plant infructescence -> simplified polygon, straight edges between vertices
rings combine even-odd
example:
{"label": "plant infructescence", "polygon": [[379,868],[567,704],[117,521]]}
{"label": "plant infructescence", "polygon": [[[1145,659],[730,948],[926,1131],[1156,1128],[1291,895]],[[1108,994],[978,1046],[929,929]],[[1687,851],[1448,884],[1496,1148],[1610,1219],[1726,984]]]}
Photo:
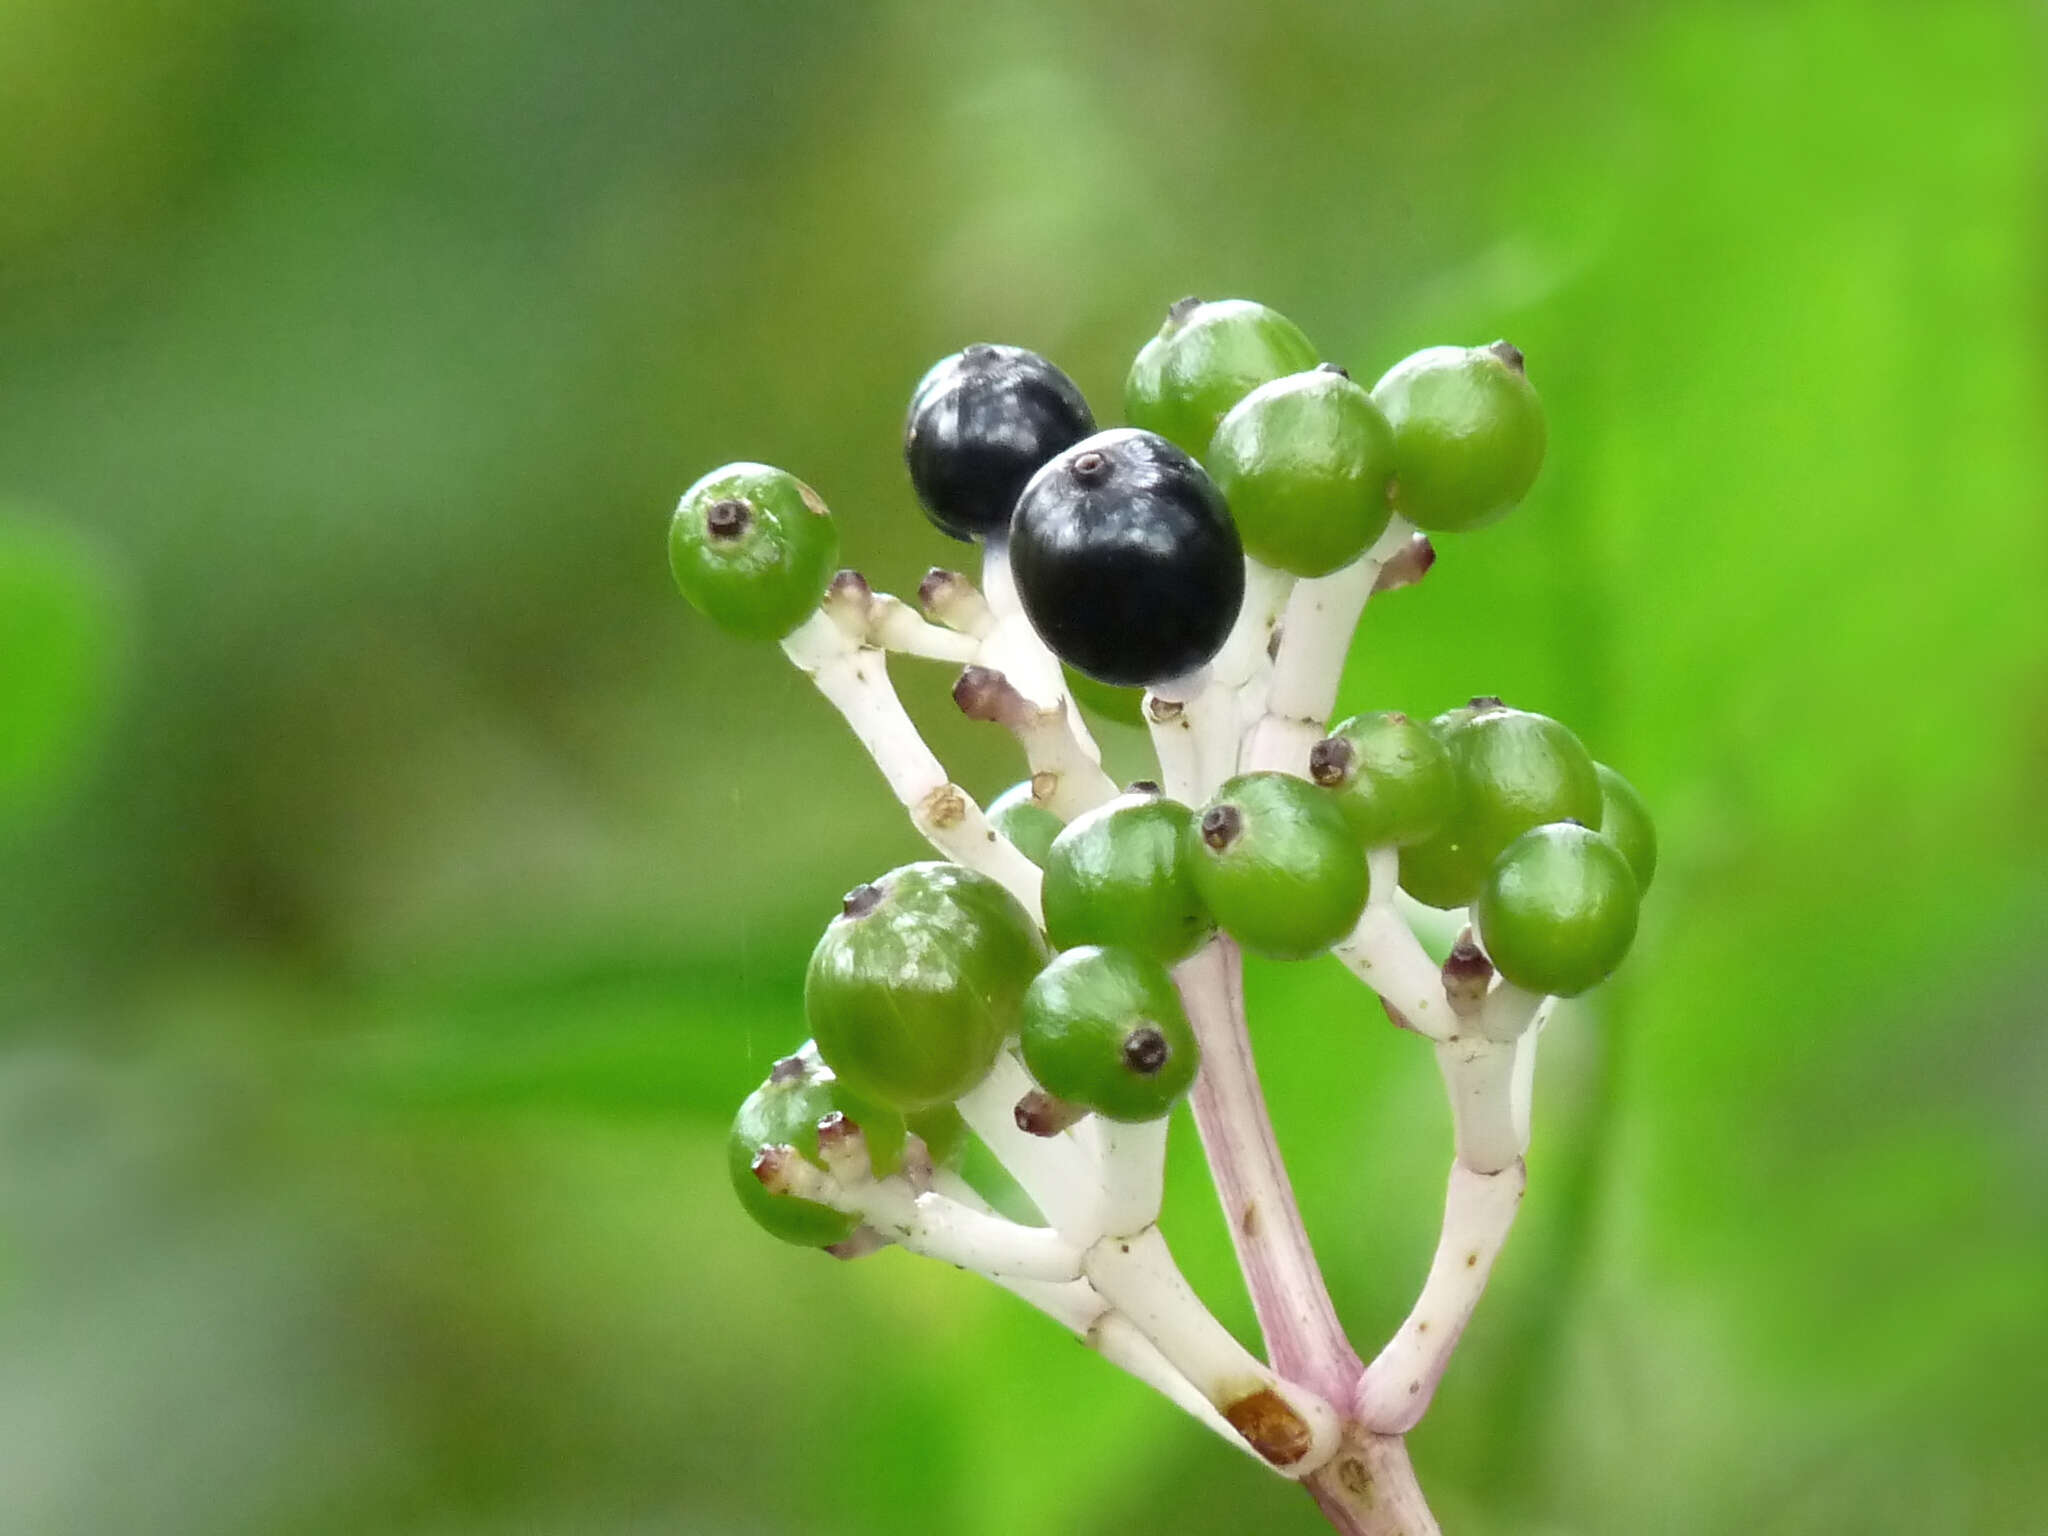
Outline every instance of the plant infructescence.
{"label": "plant infructescence", "polygon": [[[938,528],[982,547],[982,581],[935,569],[910,607],[842,569],[826,504],[789,473],[753,463],[715,469],[686,491],[669,528],[673,572],[690,602],[737,636],[775,639],[852,728],[939,859],[891,870],[849,892],[813,953],[804,989],[810,1034],[741,1107],[729,1142],[732,1177],[748,1212],[776,1237],[853,1259],[891,1245],[976,1272],[1017,1295],[1283,1477],[1302,1482],[1340,1532],[1411,1536],[1437,1530],[1405,1452],[1502,1247],[1522,1194],[1536,1044],[1552,1001],[1593,988],[1624,959],[1656,858],[1652,824],[1637,793],[1556,721],[1482,697],[1426,720],[1389,710],[1328,724],[1354,627],[1369,598],[1419,582],[1436,558],[1428,533],[1477,529],[1508,513],[1529,490],[1545,450],[1544,412],[1512,345],[1429,348],[1395,364],[1370,391],[1325,362],[1294,324],[1260,304],[1182,301],[1136,358],[1126,385],[1127,427],[1101,431],[1075,384],[1036,353],[974,345],[932,367],[912,397],[904,450],[917,498]],[[1245,1018],[1241,951],[1292,961],[1333,953],[1378,996],[1389,1019],[1435,1046],[1456,1133],[1440,1242],[1416,1306],[1391,1342],[1363,1361],[1340,1328],[1274,1140]],[[1158,1225],[1169,1112],[1185,1096],[1191,1108],[1266,1344],[1258,1359],[1217,1322],[1180,1273]],[[955,703],[1018,738],[1030,775],[982,810],[927,748],[890,684],[890,652],[960,666]],[[1159,772],[1122,789],[1104,773],[1081,707],[1148,726]],[[1038,1218],[1011,1220],[958,1170],[970,1134],[1008,1171]],[[1441,966],[1415,936],[1426,909],[1471,915]]]}

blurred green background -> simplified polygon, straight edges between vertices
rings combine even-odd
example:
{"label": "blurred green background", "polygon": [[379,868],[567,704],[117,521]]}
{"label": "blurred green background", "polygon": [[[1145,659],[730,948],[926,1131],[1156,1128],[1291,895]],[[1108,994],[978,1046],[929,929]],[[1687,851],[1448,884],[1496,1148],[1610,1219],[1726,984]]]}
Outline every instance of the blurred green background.
{"label": "blurred green background", "polygon": [[[1550,406],[1551,462],[1525,510],[1368,614],[1346,701],[1433,711],[1480,690],[1563,716],[1659,808],[1666,858],[1637,957],[1546,1046],[1530,1200],[1414,1456],[1453,1533],[2042,1532],[2048,1363],[2048,390],[2041,15],[2031,4],[1168,3],[404,4],[388,0],[0,0],[0,1530],[27,1536],[1099,1533],[1317,1530],[1311,1508],[1001,1295],[895,1253],[848,1267],[769,1243],[742,1222],[718,1161],[730,1108],[802,1030],[801,964],[842,889],[919,848],[843,729],[774,655],[729,643],[675,599],[661,540],[674,495],[713,463],[754,456],[796,469],[839,508],[848,558],[896,591],[960,554],[915,514],[897,458],[901,406],[926,362],[977,338],[1045,349],[1113,416],[1126,360],[1181,293],[1262,297],[1367,379],[1418,344],[1513,337]],[[1368,1353],[1406,1310],[1432,1246],[1449,1136],[1432,1063],[1330,962],[1253,974],[1256,1036],[1284,1142],[1342,1307]],[[1169,1231],[1233,1323],[1249,1319],[1190,1141],[1177,1156]],[[999,743],[950,716],[944,674],[900,672],[936,743],[978,793],[1015,776]]]}

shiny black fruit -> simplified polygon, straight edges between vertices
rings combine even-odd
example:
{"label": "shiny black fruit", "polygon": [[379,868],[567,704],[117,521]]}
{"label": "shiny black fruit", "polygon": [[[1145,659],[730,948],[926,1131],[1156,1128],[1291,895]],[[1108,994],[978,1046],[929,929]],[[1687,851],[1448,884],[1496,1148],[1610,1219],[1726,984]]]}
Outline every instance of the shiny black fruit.
{"label": "shiny black fruit", "polygon": [[1242,603],[1245,577],[1241,544],[1223,497],[1198,463],[1168,440],[1150,432],[1120,428],[1081,440],[1043,466],[1025,488],[1012,515],[1009,559],[1025,613],[1043,640],[1063,661],[1100,682],[1123,686],[1151,686],[1192,672],[1213,658],[1234,625]]}
{"label": "shiny black fruit", "polygon": [[1030,477],[1053,455],[1095,431],[1091,412],[1079,389],[1063,372],[1035,352],[1008,346],[978,343],[940,361],[928,371],[914,392],[905,426],[904,454],[916,494],[931,521],[949,535],[964,540],[1004,536],[1016,499]]}

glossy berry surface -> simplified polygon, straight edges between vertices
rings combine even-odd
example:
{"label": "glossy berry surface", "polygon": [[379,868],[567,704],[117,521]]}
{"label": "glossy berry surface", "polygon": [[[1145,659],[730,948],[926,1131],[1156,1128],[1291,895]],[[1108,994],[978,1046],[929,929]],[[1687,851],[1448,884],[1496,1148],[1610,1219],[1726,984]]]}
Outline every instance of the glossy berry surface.
{"label": "glossy berry surface", "polygon": [[1363,851],[1340,810],[1326,792],[1303,779],[1277,772],[1256,772],[1228,780],[1195,821],[1189,843],[1197,888],[1216,923],[1245,947],[1272,959],[1306,959],[1329,948],[1353,929],[1368,897],[1368,876]]}
{"label": "glossy berry surface", "polygon": [[1203,455],[1224,416],[1245,396],[1264,383],[1314,367],[1318,360],[1314,346],[1293,322],[1266,306],[1247,300],[1201,301],[1187,298],[1172,306],[1159,333],[1140,350],[1126,378],[1124,403],[1126,420],[1132,425],[1162,435],[1197,457]]}
{"label": "glossy berry surface", "polygon": [[1433,729],[1397,711],[1353,717],[1340,723],[1310,752],[1310,779],[1327,789],[1364,847],[1402,846],[1428,840],[1444,827],[1457,805],[1457,780],[1448,754]]}
{"label": "glossy berry surface", "polygon": [[1598,829],[1621,851],[1635,873],[1639,889],[1646,893],[1653,881],[1657,860],[1657,842],[1654,824],[1647,805],[1637,790],[1621,774],[1604,764],[1595,764],[1602,794],[1602,814]]}
{"label": "glossy berry surface", "polygon": [[764,1147],[788,1145],[820,1167],[817,1125],[826,1115],[841,1113],[861,1127],[877,1173],[886,1176],[900,1166],[906,1127],[899,1113],[853,1091],[827,1068],[809,1043],[801,1051],[776,1063],[767,1080],[742,1103],[728,1138],[728,1170],[735,1190],[748,1214],[772,1235],[794,1244],[822,1247],[846,1240],[858,1224],[857,1219],[814,1201],[769,1192],[753,1172],[753,1160]]}
{"label": "glossy berry surface", "polygon": [[1093,416],[1078,387],[1062,371],[1036,353],[1017,347],[978,343],[933,365],[915,389],[905,425],[904,456],[916,494],[929,519],[945,533],[963,540],[1005,537],[1017,496],[1032,475],[1052,456],[1095,431]]}
{"label": "glossy berry surface", "polygon": [[1147,686],[1183,676],[1204,665],[1220,648],[1238,615],[1244,592],[1243,553],[1226,504],[1202,467],[1169,441],[1148,432],[1121,428],[1084,439],[1045,465],[1026,487],[1013,516],[1009,551],[1012,574],[1025,612],[1041,638],[1061,660],[1100,682],[1127,687]]}
{"label": "glossy berry surface", "polygon": [[951,1102],[985,1076],[1002,1044],[1015,1030],[1024,990],[1048,957],[1043,939],[1026,910],[996,881],[956,864],[927,862],[904,866],[850,893],[813,952],[805,982],[805,1008],[820,1054],[837,1075],[857,1090],[909,1112]]}
{"label": "glossy berry surface", "polygon": [[1034,863],[1044,867],[1053,842],[1065,826],[1058,817],[1034,800],[1032,784],[1027,780],[1010,787],[989,804],[986,813],[989,824]]}
{"label": "glossy berry surface", "polygon": [[1030,1074],[1049,1094],[1120,1122],[1139,1122],[1160,1118],[1191,1088],[1199,1065],[1199,1050],[1183,1006],[1165,968],[1157,961],[1128,950],[1088,946],[1063,952],[1033,982],[1026,997],[1019,1046]]}
{"label": "glossy berry surface", "polygon": [[1582,993],[1609,976],[1626,955],[1638,923],[1639,891],[1636,876],[1621,851],[1602,834],[1576,824],[1554,823],[1527,831],[1507,848],[1489,871],[1474,907],[1475,922],[1489,958],[1504,978],[1527,991],[1569,997]]}
{"label": "glossy berry surface", "polygon": [[1547,716],[1501,706],[1456,713],[1441,737],[1457,778],[1457,804],[1451,818],[1436,836],[1401,850],[1401,884],[1417,899],[1432,906],[1453,907],[1471,902],[1494,859],[1523,832],[1547,822],[1574,820],[1596,829],[1601,825],[1601,790],[1591,757],[1572,731]]}
{"label": "glossy berry surface", "polygon": [[1388,495],[1393,469],[1393,435],[1371,395],[1338,370],[1321,368],[1265,383],[1240,400],[1222,420],[1203,459],[1228,503],[1247,553],[1267,565],[1306,579],[1326,575],[1351,563],[1385,530],[1392,515]]}
{"label": "glossy berry surface", "polygon": [[1189,850],[1192,811],[1178,801],[1143,792],[1127,794],[1076,818],[1054,841],[1045,868],[1043,898],[1048,938],[1061,950],[1083,945],[1112,945],[1134,950],[1170,965],[1190,957],[1210,936],[1214,928],[1194,883]]}
{"label": "glossy berry surface", "polygon": [[684,493],[671,520],[668,542],[672,573],[686,600],[721,627],[740,638],[776,640],[794,630],[817,608],[838,559],[838,534],[827,507],[814,491],[785,471],[756,463],[734,463],[706,474]]}
{"label": "glossy berry surface", "polygon": [[1394,510],[1426,531],[1469,531],[1496,521],[1520,502],[1535,480],[1546,450],[1547,430],[1541,401],[1526,376],[1521,352],[1502,341],[1487,347],[1431,347],[1394,364],[1371,391],[1394,433]]}

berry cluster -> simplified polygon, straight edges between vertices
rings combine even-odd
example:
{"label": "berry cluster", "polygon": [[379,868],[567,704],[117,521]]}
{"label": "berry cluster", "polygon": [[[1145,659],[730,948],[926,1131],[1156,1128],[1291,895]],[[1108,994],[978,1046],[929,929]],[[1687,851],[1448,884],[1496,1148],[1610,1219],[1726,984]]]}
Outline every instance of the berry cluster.
{"label": "berry cluster", "polygon": [[[1535,1040],[1552,999],[1585,993],[1622,963],[1656,862],[1654,831],[1640,796],[1557,721],[1485,697],[1423,721],[1389,710],[1326,726],[1353,626],[1370,596],[1417,582],[1436,558],[1428,534],[1482,529],[1522,500],[1542,464],[1546,422],[1520,352],[1506,343],[1418,351],[1364,389],[1283,316],[1257,303],[1182,301],[1137,355],[1124,386],[1127,426],[1100,431],[1081,390],[1045,358],[1013,346],[973,345],[933,366],[912,393],[903,449],[916,499],[941,532],[982,545],[983,581],[933,570],[914,610],[835,566],[838,541],[823,501],[790,474],[754,463],[716,469],[686,491],[669,528],[671,567],[689,601],[735,635],[776,639],[846,718],[942,861],[907,864],[851,891],[814,949],[804,988],[809,1039],[744,1102],[730,1137],[731,1177],[748,1212],[775,1236],[851,1258],[892,1244],[975,1270],[1016,1292],[1283,1473],[1306,1480],[1340,1529],[1421,1531],[1434,1525],[1372,1523],[1345,1502],[1359,1468],[1396,1491],[1407,1466],[1397,1438],[1421,1416],[1520,1196]],[[1334,953],[1378,993],[1390,1018],[1437,1043],[1458,1136],[1444,1243],[1409,1328],[1362,1366],[1337,1328],[1270,1137],[1243,1021],[1239,950],[1288,961]],[[1239,1348],[1185,1285],[1157,1231],[1165,1118],[1189,1095],[1268,1343],[1268,1361]],[[1016,735],[1032,773],[981,810],[932,757],[887,681],[889,651],[962,665],[955,703]],[[1104,773],[1083,712],[1151,730],[1161,772],[1121,790]],[[971,1134],[1015,1177],[1037,1219],[1014,1221],[960,1169]],[[1431,962],[1409,924],[1421,907],[1470,912],[1448,961]]]}

